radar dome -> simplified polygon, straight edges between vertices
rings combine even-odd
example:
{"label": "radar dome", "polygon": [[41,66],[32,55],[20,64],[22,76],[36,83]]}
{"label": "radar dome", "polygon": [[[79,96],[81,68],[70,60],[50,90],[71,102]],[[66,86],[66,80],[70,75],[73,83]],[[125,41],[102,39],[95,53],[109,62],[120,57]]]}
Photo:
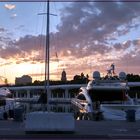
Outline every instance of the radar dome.
{"label": "radar dome", "polygon": [[93,78],[96,80],[99,80],[100,78],[100,72],[99,71],[95,71],[93,74]]}
{"label": "radar dome", "polygon": [[121,80],[125,80],[126,78],[126,73],[125,72],[121,72],[119,73],[119,77]]}

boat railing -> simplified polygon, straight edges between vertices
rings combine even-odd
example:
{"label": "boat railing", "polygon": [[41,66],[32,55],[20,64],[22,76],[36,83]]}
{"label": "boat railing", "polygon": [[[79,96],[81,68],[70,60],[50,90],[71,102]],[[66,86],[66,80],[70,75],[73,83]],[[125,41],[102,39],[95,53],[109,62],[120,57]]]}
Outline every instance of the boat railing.
{"label": "boat railing", "polygon": [[72,105],[73,105],[78,108],[78,109],[83,111],[84,112],[88,111],[85,109],[85,105],[83,105],[88,103],[84,101],[83,103],[81,100],[75,99],[74,98],[72,99],[71,100]]}
{"label": "boat railing", "polygon": [[[77,93],[78,94],[80,87],[85,86],[85,84],[77,84],[73,85],[69,84],[71,85],[54,85],[49,87],[49,89],[48,98],[51,99],[57,98],[58,100],[58,98],[62,99],[63,98],[67,99],[76,97]],[[30,98],[39,97],[41,93],[41,91],[45,88],[42,86],[23,86],[25,87],[21,86],[23,87],[9,87],[9,90],[12,92],[13,98]]]}

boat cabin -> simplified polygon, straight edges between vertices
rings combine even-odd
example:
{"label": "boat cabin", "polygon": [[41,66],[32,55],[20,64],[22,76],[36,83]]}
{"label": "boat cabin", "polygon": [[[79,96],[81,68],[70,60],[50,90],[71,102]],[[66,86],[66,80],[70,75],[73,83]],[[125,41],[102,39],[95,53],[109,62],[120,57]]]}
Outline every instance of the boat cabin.
{"label": "boat cabin", "polygon": [[101,80],[100,73],[97,71],[96,70],[93,74],[93,76],[94,80],[89,82],[87,86],[87,90],[88,94],[90,97],[92,101],[92,102],[97,101],[124,101],[126,97],[125,95],[128,93],[129,88],[127,84],[126,78],[126,74],[124,72],[120,72],[119,75],[119,77],[117,78],[111,74],[112,75],[108,75],[108,78],[102,79]]}

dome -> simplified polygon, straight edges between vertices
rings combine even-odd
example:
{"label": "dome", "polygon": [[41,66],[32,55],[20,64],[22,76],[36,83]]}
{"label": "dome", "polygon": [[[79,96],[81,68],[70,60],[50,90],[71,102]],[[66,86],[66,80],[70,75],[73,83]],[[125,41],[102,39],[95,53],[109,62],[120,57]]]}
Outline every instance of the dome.
{"label": "dome", "polygon": [[119,73],[119,77],[121,80],[125,80],[126,78],[126,73],[125,72],[121,72]]}
{"label": "dome", "polygon": [[100,79],[100,72],[99,71],[95,71],[93,74],[93,78],[96,80]]}

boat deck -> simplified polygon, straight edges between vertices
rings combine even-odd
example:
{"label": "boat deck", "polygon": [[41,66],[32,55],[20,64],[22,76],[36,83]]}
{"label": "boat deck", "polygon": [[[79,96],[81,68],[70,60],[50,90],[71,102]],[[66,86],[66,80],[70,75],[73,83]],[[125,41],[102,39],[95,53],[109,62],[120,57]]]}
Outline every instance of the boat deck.
{"label": "boat deck", "polygon": [[0,120],[0,138],[12,138],[16,139],[35,138],[49,138],[56,139],[54,138],[69,139],[95,139],[100,138],[111,139],[122,138],[122,139],[126,138],[131,139],[137,138],[140,139],[140,121],[133,122],[121,121],[110,121],[112,120],[104,121],[90,121],[86,120],[78,121],[76,119],[75,123],[76,127],[75,132],[71,134],[65,133],[52,133],[26,134],[24,130],[24,123],[22,122],[18,122],[11,120],[3,121],[5,120]]}

